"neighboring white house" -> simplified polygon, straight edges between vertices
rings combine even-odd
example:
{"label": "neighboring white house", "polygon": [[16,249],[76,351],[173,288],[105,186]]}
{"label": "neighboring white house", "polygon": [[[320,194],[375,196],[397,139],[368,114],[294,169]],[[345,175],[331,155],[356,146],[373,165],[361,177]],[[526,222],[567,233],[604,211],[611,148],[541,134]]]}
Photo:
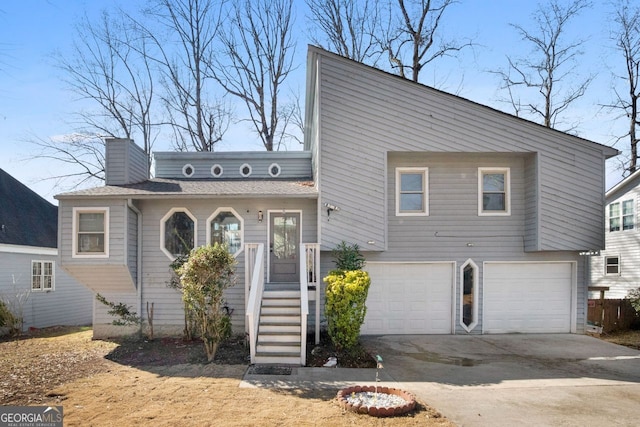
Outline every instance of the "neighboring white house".
{"label": "neighboring white house", "polygon": [[[605,196],[606,207],[605,212],[606,217],[605,228],[605,249],[601,251],[599,256],[591,257],[591,286],[610,288],[605,293],[605,299],[621,299],[626,297],[629,290],[640,287],[640,233],[637,219],[640,196],[640,171],[636,171],[608,191]],[[591,297],[600,298],[595,293]]]}
{"label": "neighboring white house", "polygon": [[57,263],[58,256],[57,245],[57,208],[42,198],[1,169],[0,170],[0,297],[9,308],[23,316],[23,329],[62,325],[90,325],[92,320],[92,293],[61,269]]}
{"label": "neighboring white house", "polygon": [[[363,334],[585,333],[588,277],[585,252],[603,249],[605,160],[617,154],[617,150],[545,127],[313,47],[308,48],[305,138],[302,152],[154,153],[155,178],[148,178],[146,154],[130,140],[107,140],[107,186],[58,195],[60,203],[60,258],[62,265],[85,285],[106,295],[109,299],[131,305],[141,313],[147,302],[155,303],[155,333],[181,333],[184,315],[179,293],[168,287],[171,260],[197,246],[214,242],[227,242],[238,260],[239,285],[227,291],[227,300],[234,313],[232,321],[236,330],[249,332],[253,362],[303,363],[307,327],[318,324],[322,313],[323,277],[333,266],[330,252],[342,241],[360,246],[372,279]],[[95,306],[94,335],[117,334],[103,307]]]}

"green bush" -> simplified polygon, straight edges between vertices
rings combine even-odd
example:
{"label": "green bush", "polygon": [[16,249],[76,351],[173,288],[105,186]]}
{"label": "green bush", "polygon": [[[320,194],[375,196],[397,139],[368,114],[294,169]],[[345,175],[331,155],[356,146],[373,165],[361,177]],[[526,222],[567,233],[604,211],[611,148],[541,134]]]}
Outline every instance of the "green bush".
{"label": "green bush", "polygon": [[179,275],[183,300],[186,308],[192,312],[196,325],[199,329],[200,336],[204,343],[208,361],[212,361],[215,356],[219,343],[231,336],[231,318],[224,308],[223,291],[227,288],[234,285],[234,279],[236,260],[228,251],[225,245],[216,244],[213,246],[209,245],[198,248],[192,251],[187,261],[176,270]]}
{"label": "green bush", "polygon": [[628,291],[627,299],[629,299],[632,306],[635,309],[636,313],[640,314],[640,288],[639,288]]}
{"label": "green bush", "polygon": [[13,335],[20,331],[21,319],[15,316],[4,301],[0,300],[0,327],[7,327],[9,330],[9,334]]}
{"label": "green bush", "polygon": [[338,350],[349,350],[357,344],[360,333],[360,329],[366,314],[366,301],[370,284],[370,278],[367,272],[360,270],[345,271],[341,270],[332,270],[324,280],[327,284],[326,289],[325,313],[328,324],[328,333],[333,343]]}
{"label": "green bush", "polygon": [[343,240],[336,248],[332,250],[332,257],[336,266],[336,269],[344,271],[361,270],[365,264],[365,258],[361,255],[358,244],[348,245]]}

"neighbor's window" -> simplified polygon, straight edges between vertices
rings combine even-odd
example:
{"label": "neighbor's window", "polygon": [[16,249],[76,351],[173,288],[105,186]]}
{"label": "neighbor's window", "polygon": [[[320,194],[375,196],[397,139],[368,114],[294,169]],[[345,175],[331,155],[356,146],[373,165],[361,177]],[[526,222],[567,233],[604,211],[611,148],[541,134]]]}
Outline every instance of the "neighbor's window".
{"label": "neighbor's window", "polygon": [[242,217],[232,208],[219,208],[209,217],[207,225],[207,243],[212,245],[216,243],[227,245],[230,254],[236,255],[241,251],[243,243],[243,236],[244,230]]}
{"label": "neighbor's window", "polygon": [[619,275],[620,273],[620,257],[618,256],[607,256],[609,257],[605,257],[605,274],[610,275]]}
{"label": "neighbor's window", "polygon": [[510,172],[509,168],[478,168],[478,174],[479,180],[478,184],[479,188],[479,205],[478,214],[486,216],[495,215],[510,215]]}
{"label": "neighbor's window", "polygon": [[161,249],[171,260],[181,255],[187,255],[196,245],[196,237],[195,233],[197,223],[196,219],[187,209],[181,208],[174,208],[167,213],[161,221]]}
{"label": "neighbor's window", "polygon": [[634,229],[635,225],[634,204],[634,200],[624,200],[626,201],[611,203],[609,206],[609,231],[611,232],[623,230],[630,230]]}
{"label": "neighbor's window", "polygon": [[73,256],[98,257],[108,257],[108,226],[109,222],[108,217],[109,212],[108,208],[92,208],[88,209],[82,208],[74,208],[73,229],[74,229]]}
{"label": "neighbor's window", "polygon": [[50,291],[54,289],[54,268],[53,261],[32,261],[32,291]]}
{"label": "neighbor's window", "polygon": [[396,215],[401,216],[424,216],[428,215],[428,168],[422,168],[413,167],[409,168],[396,168]]}

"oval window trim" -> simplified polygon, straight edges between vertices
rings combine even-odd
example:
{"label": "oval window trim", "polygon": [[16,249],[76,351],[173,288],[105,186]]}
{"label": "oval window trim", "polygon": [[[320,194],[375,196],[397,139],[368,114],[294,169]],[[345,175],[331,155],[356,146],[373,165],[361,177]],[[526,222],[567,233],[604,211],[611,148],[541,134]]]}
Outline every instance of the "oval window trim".
{"label": "oval window trim", "polygon": [[[252,171],[252,167],[247,163],[244,164],[239,167],[239,171],[240,175],[244,177],[248,177],[251,175]],[[246,168],[246,173],[245,171]]]}
{"label": "oval window trim", "polygon": [[[211,167],[211,175],[216,178],[219,177],[223,175],[224,170],[222,166],[218,164],[216,164]],[[217,174],[216,172],[217,169]]]}
{"label": "oval window trim", "polygon": [[[272,163],[269,167],[268,172],[271,177],[275,177],[274,178],[279,176],[281,172],[281,167],[276,163]],[[276,169],[275,173],[274,170],[274,169]]]}

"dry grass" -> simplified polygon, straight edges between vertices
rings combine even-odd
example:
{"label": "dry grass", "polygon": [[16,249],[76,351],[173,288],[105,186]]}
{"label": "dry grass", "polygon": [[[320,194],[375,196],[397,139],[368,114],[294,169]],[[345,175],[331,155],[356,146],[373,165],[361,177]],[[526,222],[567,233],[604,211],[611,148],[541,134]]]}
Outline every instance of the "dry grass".
{"label": "dry grass", "polygon": [[640,330],[630,330],[626,331],[620,331],[608,334],[602,334],[599,338],[605,341],[620,345],[621,345],[640,350]]}

